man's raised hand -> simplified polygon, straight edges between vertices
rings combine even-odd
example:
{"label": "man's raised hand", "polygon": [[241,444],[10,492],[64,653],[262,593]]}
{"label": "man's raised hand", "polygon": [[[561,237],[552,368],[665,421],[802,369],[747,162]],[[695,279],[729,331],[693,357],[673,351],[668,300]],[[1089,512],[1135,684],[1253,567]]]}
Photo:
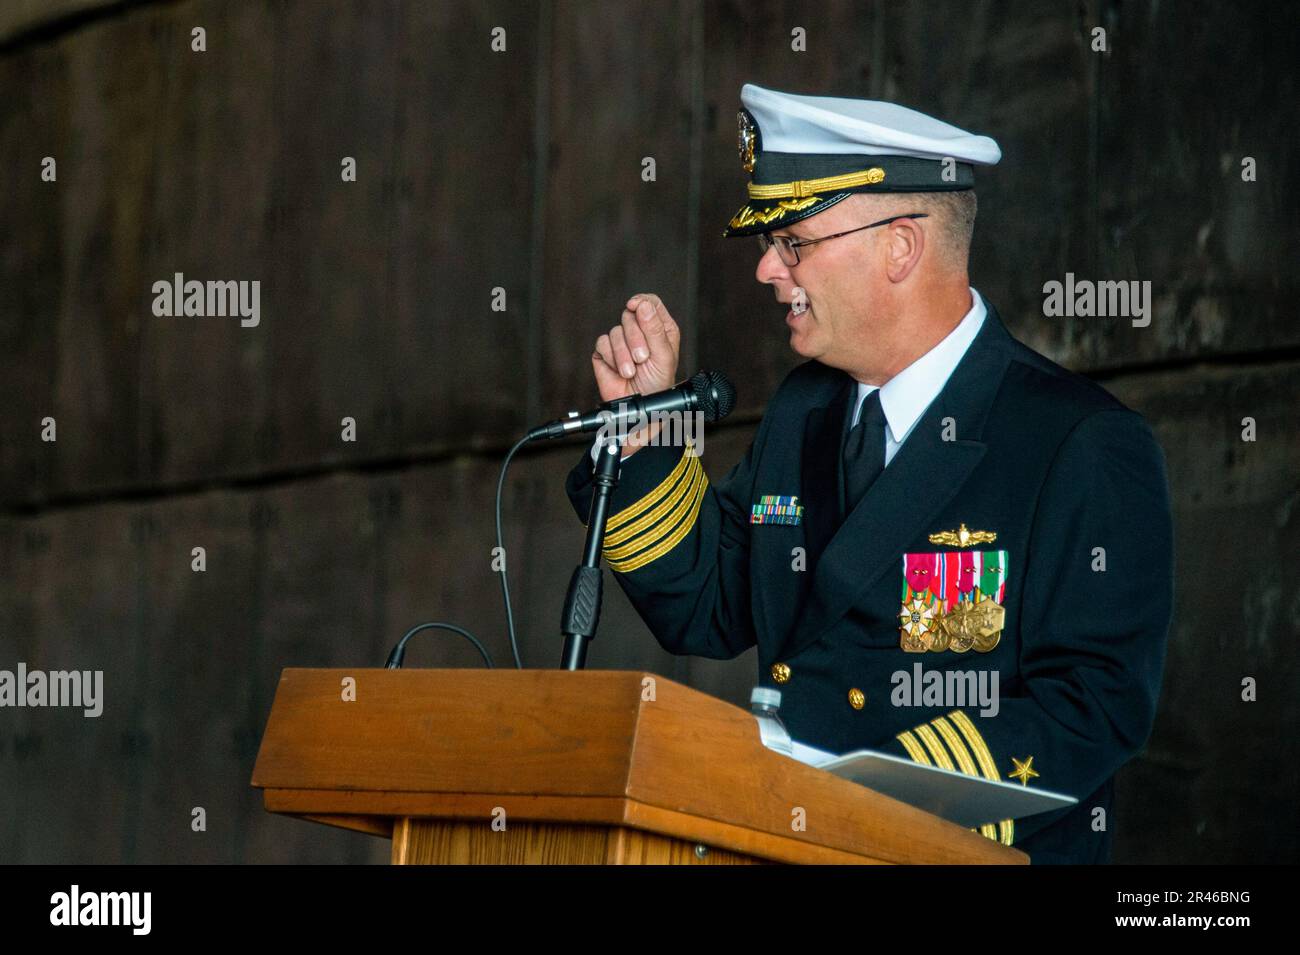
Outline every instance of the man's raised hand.
{"label": "man's raised hand", "polygon": [[[671,388],[675,384],[680,346],[680,330],[659,297],[652,293],[638,293],[628,300],[619,324],[598,339],[592,359],[593,369],[602,403],[636,394],[649,395]],[[639,447],[653,440],[658,431],[658,424],[652,422],[649,427],[628,437],[621,456],[626,458]]]}
{"label": "man's raised hand", "polygon": [[658,296],[652,293],[638,293],[629,299],[618,324],[597,340],[592,360],[594,374],[602,403],[636,393],[647,395],[668,389],[675,385],[680,345],[680,330]]}

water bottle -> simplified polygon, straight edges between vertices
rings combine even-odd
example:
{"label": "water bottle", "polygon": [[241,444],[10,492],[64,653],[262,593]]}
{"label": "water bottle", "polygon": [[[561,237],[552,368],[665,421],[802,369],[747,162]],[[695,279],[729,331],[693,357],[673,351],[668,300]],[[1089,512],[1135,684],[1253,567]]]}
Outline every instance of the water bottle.
{"label": "water bottle", "polygon": [[779,709],[781,701],[781,691],[772,688],[756,687],[751,692],[751,710],[759,725],[761,741],[765,747],[789,756],[793,755],[793,747],[790,735],[779,716]]}

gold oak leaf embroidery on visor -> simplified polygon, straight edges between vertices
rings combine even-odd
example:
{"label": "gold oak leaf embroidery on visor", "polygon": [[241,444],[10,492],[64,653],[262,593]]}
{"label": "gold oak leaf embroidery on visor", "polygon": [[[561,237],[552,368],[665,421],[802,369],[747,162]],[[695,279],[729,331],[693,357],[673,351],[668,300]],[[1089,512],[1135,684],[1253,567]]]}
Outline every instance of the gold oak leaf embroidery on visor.
{"label": "gold oak leaf embroidery on visor", "polygon": [[698,457],[688,448],[672,472],[655,488],[639,500],[611,517],[608,523],[603,555],[612,570],[625,573],[641,568],[667,553],[689,534],[696,523],[708,480]]}
{"label": "gold oak leaf embroidery on visor", "polygon": [[782,218],[789,212],[796,212],[801,211],[821,201],[820,197],[814,195],[798,200],[784,200],[762,212],[755,211],[748,205],[742,207],[730,221],[729,226],[735,229],[745,228],[754,224],[769,224]]}

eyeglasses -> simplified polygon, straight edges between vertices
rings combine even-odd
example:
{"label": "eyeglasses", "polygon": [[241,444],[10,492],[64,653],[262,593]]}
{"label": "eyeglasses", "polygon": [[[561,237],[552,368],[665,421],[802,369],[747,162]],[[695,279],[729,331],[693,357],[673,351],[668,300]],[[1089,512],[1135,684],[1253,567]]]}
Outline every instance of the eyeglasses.
{"label": "eyeglasses", "polygon": [[788,267],[798,266],[800,260],[798,251],[799,247],[811,245],[853,233],[889,224],[900,219],[917,219],[927,217],[926,213],[914,213],[893,216],[861,227],[814,239],[799,240],[782,235],[759,234],[758,239],[763,255],[774,245],[777,247],[779,258]]}

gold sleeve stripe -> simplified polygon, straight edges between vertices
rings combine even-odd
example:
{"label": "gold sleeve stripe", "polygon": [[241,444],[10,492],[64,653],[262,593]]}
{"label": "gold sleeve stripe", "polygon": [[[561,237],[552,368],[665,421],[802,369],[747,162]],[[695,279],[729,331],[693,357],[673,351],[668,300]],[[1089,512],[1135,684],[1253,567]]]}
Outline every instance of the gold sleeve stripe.
{"label": "gold sleeve stripe", "polygon": [[979,763],[981,771],[986,778],[993,780],[999,780],[996,764],[982,736],[967,715],[962,710],[954,710],[949,716],[965,738]]}
{"label": "gold sleeve stripe", "polygon": [[935,765],[948,770],[955,770],[955,767],[944,746],[932,729],[925,723],[914,728],[914,732],[925,744],[933,758]]}
{"label": "gold sleeve stripe", "polygon": [[671,550],[692,530],[696,523],[704,492],[708,486],[708,481],[701,467],[700,473],[701,479],[697,482],[695,494],[683,519],[679,522],[675,531],[657,545],[625,561],[617,563],[610,561],[611,569],[625,573],[635,570],[651,562]]}
{"label": "gold sleeve stripe", "polygon": [[967,748],[945,717],[941,716],[931,721],[931,723],[943,738],[954,755],[961,772],[967,775],[976,776],[980,775]]}
{"label": "gold sleeve stripe", "polygon": [[932,765],[929,758],[911,731],[904,731],[895,736],[902,744],[914,762],[926,765]]}
{"label": "gold sleeve stripe", "polygon": [[[932,722],[940,731],[956,755],[962,771],[968,775],[979,775],[968,751],[945,718],[941,716]],[[922,737],[935,755],[935,762],[943,768],[954,769],[942,744],[929,726],[923,724],[915,729],[916,734]],[[914,762],[926,765],[933,765],[930,759],[912,731],[904,731],[896,735]],[[1012,822],[1008,820],[998,824],[1001,831],[1001,841],[997,829],[990,823],[979,828],[982,835],[994,841],[1000,841],[1006,845],[1011,845]]]}
{"label": "gold sleeve stripe", "polygon": [[653,525],[676,507],[679,502],[693,490],[692,482],[703,471],[697,457],[687,466],[674,490],[647,513],[625,525],[619,530],[611,534],[607,533],[604,545],[608,556],[618,558],[628,555],[624,553],[611,553],[617,546],[626,542]]}
{"label": "gold sleeve stripe", "polygon": [[698,461],[697,457],[684,453],[681,459],[673,470],[658,486],[636,502],[608,518],[606,529],[607,533],[620,527],[654,505],[667,494],[686,470],[692,458]]}
{"label": "gold sleeve stripe", "polygon": [[1003,845],[1012,846],[1014,839],[1014,820],[1007,819],[999,822],[1000,841]]}
{"label": "gold sleeve stripe", "polygon": [[[648,564],[672,549],[693,529],[698,517],[698,513],[708,481],[701,471],[701,480],[697,482],[694,496],[683,508],[684,514],[676,524],[676,529],[654,546],[625,560],[609,562],[611,569],[624,573],[630,572]],[[671,519],[664,524],[665,528],[673,523]]]}
{"label": "gold sleeve stripe", "polygon": [[[999,780],[996,763],[982,735],[964,711],[955,710],[949,716],[965,738],[979,763],[981,770],[986,779]],[[998,824],[1002,843],[1009,846],[1014,842],[1014,820],[1003,820]]]}
{"label": "gold sleeve stripe", "polygon": [[[669,499],[671,506],[664,509],[658,516],[658,522],[648,530],[625,541],[616,547],[605,546],[603,552],[607,560],[614,561],[624,560],[658,542],[671,533],[683,514],[689,510],[692,497],[700,485],[707,481],[703,468],[697,467],[690,472],[690,477],[680,482],[679,487]],[[661,509],[656,508],[654,513]]]}
{"label": "gold sleeve stripe", "polygon": [[[977,769],[968,749],[946,718],[940,716],[930,722],[946,743],[956,759],[960,771],[967,775],[978,777],[980,773]],[[998,841],[998,832],[993,824],[985,824],[979,828],[980,834],[994,841]]]}
{"label": "gold sleeve stripe", "polygon": [[[690,486],[688,494],[676,508],[659,524],[651,531],[613,551],[606,551],[605,555],[612,569],[622,570],[625,566],[652,553],[651,560],[667,552],[688,533],[694,525],[704,489],[707,485],[707,478],[701,470]],[[643,566],[647,561],[635,564]]]}

